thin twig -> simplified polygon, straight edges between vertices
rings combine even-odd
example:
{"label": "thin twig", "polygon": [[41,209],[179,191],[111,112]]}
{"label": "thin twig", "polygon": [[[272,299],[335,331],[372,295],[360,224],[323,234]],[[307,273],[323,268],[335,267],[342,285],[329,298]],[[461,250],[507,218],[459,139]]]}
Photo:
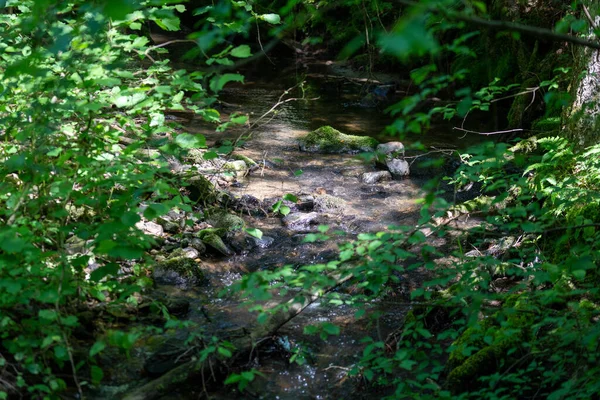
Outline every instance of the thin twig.
{"label": "thin twig", "polygon": [[584,12],[590,23],[590,24],[594,30],[597,29],[597,25],[595,22],[595,21],[590,14],[588,9],[585,4],[582,4]]}
{"label": "thin twig", "polygon": [[175,43],[192,43],[196,44],[197,42],[193,40],[185,39],[175,39],[177,40],[172,40],[162,43],[158,45],[152,46],[148,48],[144,51],[143,55],[147,57],[153,62],[155,62],[155,61],[149,54],[149,52]]}
{"label": "thin twig", "polygon": [[260,46],[261,50],[265,56],[269,61],[271,64],[276,65],[270,58],[264,49],[261,41],[259,24],[258,23],[258,18],[256,21],[257,32],[257,36],[258,42]]}
{"label": "thin twig", "polygon": [[457,130],[469,133],[472,133],[482,135],[487,135],[485,136],[500,134],[509,133],[513,132],[524,131],[524,129],[520,128],[513,129],[501,131],[487,132],[479,132],[456,127],[454,127],[453,130]]}

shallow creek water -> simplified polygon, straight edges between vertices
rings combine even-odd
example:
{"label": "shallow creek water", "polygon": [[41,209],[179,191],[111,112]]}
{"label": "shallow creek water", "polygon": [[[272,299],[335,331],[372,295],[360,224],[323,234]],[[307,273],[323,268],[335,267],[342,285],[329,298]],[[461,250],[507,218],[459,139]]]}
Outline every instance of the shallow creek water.
{"label": "shallow creek water", "polygon": [[[308,97],[320,97],[311,101],[290,101],[277,108],[275,116],[265,124],[253,129],[251,138],[238,152],[262,164],[260,168],[242,179],[240,185],[228,189],[237,196],[251,195],[261,200],[280,197],[288,193],[297,195],[328,194],[346,200],[346,206],[342,212],[322,215],[322,223],[345,232],[348,236],[325,243],[303,243],[305,232],[293,232],[284,227],[280,218],[242,215],[249,227],[259,228],[265,236],[274,239],[273,244],[224,259],[205,260],[210,284],[196,293],[177,293],[191,299],[192,305],[188,318],[206,326],[207,314],[211,322],[209,330],[217,331],[254,325],[256,316],[239,307],[236,299],[219,299],[217,293],[246,272],[264,268],[272,269],[288,264],[299,265],[326,261],[334,258],[338,241],[351,239],[356,233],[385,230],[388,225],[414,225],[418,217],[418,199],[427,176],[411,177],[370,185],[361,182],[360,175],[378,168],[356,156],[302,153],[298,150],[297,139],[319,126],[330,125],[345,133],[375,136],[382,141],[391,140],[380,134],[391,120],[378,108],[361,108],[357,104],[365,93],[365,86],[349,81],[342,83],[337,79],[313,78],[308,81]],[[225,399],[232,398],[287,399],[372,398],[377,395],[357,392],[356,382],[346,378],[346,373],[364,348],[359,339],[367,335],[378,335],[383,338],[399,324],[408,308],[374,303],[373,308],[384,311],[384,317],[374,326],[354,319],[355,309],[345,306],[331,306],[317,302],[285,326],[280,332],[279,343],[301,344],[310,349],[312,356],[306,365],[289,364],[279,346],[268,346],[255,354],[249,365],[264,373],[267,378],[259,378],[251,387],[252,395],[234,393],[227,389],[210,392],[211,398]],[[278,100],[284,90],[293,85],[293,73],[272,70],[274,76],[249,79],[244,85],[226,89],[222,97],[227,103],[224,114],[242,110],[249,113],[251,122],[271,108]],[[326,321],[338,324],[342,329],[342,335],[330,337],[327,342],[303,334],[303,326]],[[210,128],[193,122],[189,128],[205,135],[209,143],[235,137],[241,133],[240,129],[225,133],[216,133]],[[448,127],[428,133],[426,143],[455,144]],[[168,398],[195,398],[202,392],[201,385],[183,388]],[[341,71],[324,70],[331,75]],[[163,288],[174,293],[179,291]]]}

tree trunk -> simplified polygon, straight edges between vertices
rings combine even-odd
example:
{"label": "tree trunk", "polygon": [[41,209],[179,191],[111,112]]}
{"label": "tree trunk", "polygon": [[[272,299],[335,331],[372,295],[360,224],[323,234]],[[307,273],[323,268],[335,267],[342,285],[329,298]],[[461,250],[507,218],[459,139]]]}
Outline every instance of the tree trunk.
{"label": "tree trunk", "polygon": [[[573,103],[566,113],[565,124],[565,134],[578,148],[600,143],[600,50],[578,47],[575,52],[574,67],[572,72],[573,80],[569,89],[573,99]],[[592,18],[594,18],[596,27],[600,27],[600,0],[588,0],[586,6]],[[592,40],[595,35],[591,34]]]}

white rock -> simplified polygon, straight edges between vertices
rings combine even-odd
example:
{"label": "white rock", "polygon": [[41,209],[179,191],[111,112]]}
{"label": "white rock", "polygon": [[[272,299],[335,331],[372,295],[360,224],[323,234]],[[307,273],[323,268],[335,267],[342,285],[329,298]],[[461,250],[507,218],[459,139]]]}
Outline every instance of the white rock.
{"label": "white rock", "polygon": [[376,151],[379,153],[395,157],[399,155],[402,156],[404,155],[404,149],[405,151],[404,145],[400,142],[389,142],[383,143],[378,145]]}
{"label": "white rock", "polygon": [[156,223],[152,222],[147,222],[141,221],[135,224],[136,228],[137,228],[143,232],[148,235],[160,237],[164,235],[164,230],[162,226]]}
{"label": "white rock", "polygon": [[410,168],[408,162],[402,159],[394,158],[386,161],[386,165],[393,176],[409,176]]}
{"label": "white rock", "polygon": [[391,180],[392,176],[390,172],[386,171],[378,171],[374,172],[371,172],[363,173],[361,177],[362,182],[366,183],[367,184],[374,184],[378,182],[383,181]]}

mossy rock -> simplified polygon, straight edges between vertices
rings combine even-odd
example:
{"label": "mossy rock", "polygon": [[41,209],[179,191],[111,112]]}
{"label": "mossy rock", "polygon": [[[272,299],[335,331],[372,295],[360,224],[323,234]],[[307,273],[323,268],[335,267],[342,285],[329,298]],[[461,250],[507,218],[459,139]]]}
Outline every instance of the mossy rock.
{"label": "mossy rock", "polygon": [[233,174],[238,178],[244,177],[248,172],[248,166],[245,161],[241,160],[236,160],[234,161],[230,161],[226,162],[223,166],[223,170],[225,171]]}
{"label": "mossy rock", "polygon": [[514,294],[507,297],[502,310],[480,321],[475,325],[466,329],[453,344],[453,348],[446,365],[446,370],[450,372],[447,377],[448,388],[455,394],[470,390],[475,390],[480,387],[479,378],[498,372],[513,362],[521,356],[522,345],[530,339],[531,313],[523,312],[528,309],[528,298],[520,294]]}
{"label": "mossy rock", "polygon": [[242,230],[245,226],[244,220],[238,216],[221,210],[216,210],[216,211],[209,213],[206,219],[206,223],[207,222],[213,226],[213,227],[223,229],[227,232],[234,232]]}
{"label": "mossy rock", "polygon": [[91,208],[86,206],[79,207],[72,204],[67,204],[65,207],[70,219],[74,221],[81,221],[83,220],[90,221],[94,219],[97,213]]}
{"label": "mossy rock", "polygon": [[201,175],[197,175],[192,177],[187,181],[190,194],[189,196],[192,201],[196,201],[200,202],[204,204],[211,204],[217,201],[218,197],[218,192],[212,183],[208,179]]}
{"label": "mossy rock", "polygon": [[324,126],[310,133],[303,138],[299,139],[299,145],[301,150],[307,152],[329,153],[333,154],[342,153],[373,152],[379,143],[376,139],[366,136],[361,136],[347,135],[329,126]]}
{"label": "mossy rock", "polygon": [[237,160],[244,161],[247,166],[250,167],[250,168],[259,165],[254,160],[246,156],[239,154],[234,154],[230,157],[233,158],[235,160]]}
{"label": "mossy rock", "polygon": [[461,365],[451,371],[447,378],[447,387],[454,393],[460,393],[469,390],[473,390],[479,388],[478,378],[493,373],[498,370],[505,352],[504,349],[498,346],[487,346],[471,356]]}
{"label": "mossy rock", "polygon": [[206,232],[201,238],[204,244],[217,251],[225,256],[229,256],[233,254],[233,253],[225,244],[220,236],[215,233],[211,232]]}
{"label": "mossy rock", "polygon": [[174,285],[182,289],[189,289],[200,284],[204,281],[204,276],[199,263],[189,258],[183,257],[173,257],[156,264],[153,269],[153,278],[158,284]]}
{"label": "mossy rock", "polygon": [[202,164],[207,161],[204,157],[204,155],[207,151],[208,150],[200,149],[190,149],[184,158],[186,161],[191,162],[194,164]]}

